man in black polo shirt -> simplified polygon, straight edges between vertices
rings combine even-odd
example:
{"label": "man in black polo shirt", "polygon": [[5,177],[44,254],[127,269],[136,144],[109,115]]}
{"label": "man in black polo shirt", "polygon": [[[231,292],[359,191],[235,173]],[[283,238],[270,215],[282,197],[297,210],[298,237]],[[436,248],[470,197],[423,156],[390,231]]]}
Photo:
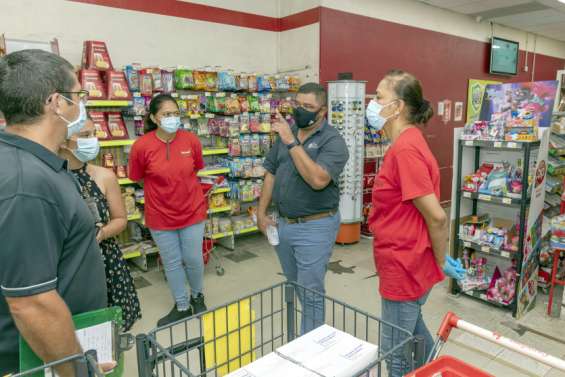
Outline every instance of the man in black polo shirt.
{"label": "man in black polo shirt", "polygon": [[[325,121],[327,96],[324,88],[320,84],[309,83],[302,86],[297,93],[294,117],[297,125],[293,128],[278,114],[278,120],[272,127],[280,136],[266,158],[265,167],[267,171],[258,210],[258,225],[264,233],[269,225],[274,225],[273,220],[267,216],[267,211],[272,199],[279,214],[279,218],[277,227],[280,243],[275,248],[285,275],[288,280],[320,293],[325,294],[324,281],[328,262],[332,253],[340,223],[339,206],[339,177],[349,157],[346,144],[341,135]],[[322,324],[324,320],[323,300],[317,295],[304,295],[298,292],[303,306],[301,328],[302,335]]]}
{"label": "man in black polo shirt", "polygon": [[[78,191],[78,187],[67,169],[67,163],[56,155],[59,147],[71,133],[81,130],[84,113],[81,89],[70,63],[54,54],[38,50],[24,50],[0,58],[0,109],[7,122],[7,129],[0,133],[0,247],[0,375],[18,371],[18,339],[21,334],[37,355],[47,362],[82,352],[76,337],[71,315],[106,307],[107,301],[104,266],[96,240],[94,220]],[[56,370],[61,377],[74,375],[68,364]]]}

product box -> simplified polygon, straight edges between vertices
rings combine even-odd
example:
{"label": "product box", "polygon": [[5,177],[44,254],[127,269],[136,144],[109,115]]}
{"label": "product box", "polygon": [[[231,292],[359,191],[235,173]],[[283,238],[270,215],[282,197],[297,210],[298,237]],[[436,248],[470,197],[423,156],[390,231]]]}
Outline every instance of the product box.
{"label": "product box", "polygon": [[89,99],[94,100],[103,100],[107,98],[107,93],[99,72],[97,70],[87,69],[81,69],[79,72],[79,80],[83,89],[89,91]]}
{"label": "product box", "polygon": [[100,140],[107,140],[111,139],[111,135],[109,130],[107,121],[104,112],[90,112],[89,114],[94,124],[96,133],[96,137]]}
{"label": "product box", "polygon": [[302,367],[287,360],[274,353],[270,353],[259,359],[227,375],[226,377],[290,377],[319,377],[318,375],[303,368]]}
{"label": "product box", "polygon": [[378,360],[378,347],[327,325],[323,325],[314,330],[275,350],[279,355],[323,376],[342,377],[355,376]]}
{"label": "product box", "polygon": [[82,66],[83,68],[101,70],[99,71],[113,70],[113,68],[109,53],[105,42],[99,41],[85,41],[83,44],[83,49]]}
{"label": "product box", "polygon": [[127,128],[120,112],[111,112],[107,114],[108,128],[112,139],[128,139],[129,137],[128,133]]}
{"label": "product box", "polygon": [[123,72],[113,71],[106,71],[105,78],[106,82],[107,94],[107,98],[110,100],[131,100],[132,96],[127,83],[125,75]]}

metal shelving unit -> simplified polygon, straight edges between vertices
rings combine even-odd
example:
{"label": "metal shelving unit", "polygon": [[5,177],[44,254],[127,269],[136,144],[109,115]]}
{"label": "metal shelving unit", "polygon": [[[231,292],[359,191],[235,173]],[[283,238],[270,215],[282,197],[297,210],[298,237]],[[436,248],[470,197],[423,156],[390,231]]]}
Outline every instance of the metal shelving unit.
{"label": "metal shelving unit", "polygon": [[[530,201],[528,194],[530,190],[529,178],[530,172],[530,158],[532,150],[540,147],[540,142],[516,142],[464,140],[458,140],[458,157],[456,163],[456,174],[458,186],[455,191],[455,199],[454,239],[452,243],[452,255],[456,258],[461,257],[463,248],[470,248],[480,253],[492,255],[509,260],[515,259],[518,278],[516,280],[516,293],[512,302],[508,305],[490,301],[484,292],[474,291],[463,292],[454,280],[451,285],[453,294],[461,293],[488,303],[494,306],[511,310],[513,315],[516,316],[518,306],[517,302],[518,292],[520,292],[520,278],[522,271],[525,240],[525,230],[527,226],[527,213]],[[520,198],[508,197],[501,197],[471,192],[466,192],[461,189],[463,156],[464,148],[474,148],[474,171],[478,170],[480,166],[481,150],[497,151],[511,151],[515,153],[521,153],[523,157],[522,190]],[[519,234],[518,251],[514,252],[500,250],[465,240],[460,238],[459,231],[461,220],[461,200],[472,200],[472,216],[478,215],[479,204],[483,203],[517,209],[519,213],[519,229],[523,230]]]}

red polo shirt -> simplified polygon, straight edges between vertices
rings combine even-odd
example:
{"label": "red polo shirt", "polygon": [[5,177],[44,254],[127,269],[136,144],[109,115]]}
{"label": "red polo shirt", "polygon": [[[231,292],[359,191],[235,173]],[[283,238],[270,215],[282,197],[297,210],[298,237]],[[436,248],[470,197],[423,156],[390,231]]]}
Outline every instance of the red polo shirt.
{"label": "red polo shirt", "polygon": [[383,163],[375,181],[372,197],[372,212],[369,218],[369,225],[374,235],[374,258],[380,281],[379,286],[380,294],[387,299],[397,301],[406,301],[418,299],[425,293],[444,278],[442,270],[436,263],[428,230],[424,218],[413,203],[413,199],[435,193],[439,200],[440,192],[439,166],[420,130],[416,128],[410,128],[403,132],[386,153]]}
{"label": "red polo shirt", "polygon": [[147,227],[156,230],[177,230],[198,223],[206,219],[207,203],[197,176],[197,172],[204,167],[201,144],[198,138],[188,131],[179,130],[172,141],[167,143],[158,138],[154,130],[140,138],[133,144],[129,158],[129,176],[133,181],[144,181],[145,205],[145,218]]}

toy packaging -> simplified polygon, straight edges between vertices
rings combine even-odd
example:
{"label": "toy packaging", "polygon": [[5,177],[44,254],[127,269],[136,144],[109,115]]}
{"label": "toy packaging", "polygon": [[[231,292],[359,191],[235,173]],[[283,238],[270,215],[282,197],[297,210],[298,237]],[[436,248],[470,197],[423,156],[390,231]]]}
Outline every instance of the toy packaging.
{"label": "toy packaging", "polygon": [[532,110],[526,109],[521,109],[516,111],[511,111],[511,118],[506,122],[505,129],[505,140],[510,141],[523,141],[527,142],[536,141],[538,138],[538,130],[539,118]]}
{"label": "toy packaging", "polygon": [[509,305],[513,301],[515,293],[516,279],[517,274],[514,266],[510,267],[501,274],[499,267],[496,265],[487,293],[487,299],[494,302],[506,305]]}
{"label": "toy packaging", "polygon": [[88,112],[94,124],[95,128],[96,137],[100,140],[107,140],[111,139],[111,135],[109,130],[107,121],[104,112]]}
{"label": "toy packaging", "polygon": [[107,89],[107,98],[110,100],[131,100],[132,96],[128,86],[125,74],[123,72],[111,71],[106,71],[106,76],[105,74]]}
{"label": "toy packaging", "polygon": [[83,49],[82,66],[83,68],[99,70],[100,71],[113,70],[113,68],[109,53],[105,42],[99,41],[85,41],[83,44]]}
{"label": "toy packaging", "polygon": [[79,78],[81,85],[83,89],[89,91],[89,99],[94,100],[99,100],[106,99],[107,97],[106,91],[102,80],[99,71],[92,69],[81,69],[79,72]]}
{"label": "toy packaging", "polygon": [[121,113],[117,112],[111,112],[107,114],[108,120],[108,126],[112,139],[128,139],[129,137],[127,129],[122,117]]}

